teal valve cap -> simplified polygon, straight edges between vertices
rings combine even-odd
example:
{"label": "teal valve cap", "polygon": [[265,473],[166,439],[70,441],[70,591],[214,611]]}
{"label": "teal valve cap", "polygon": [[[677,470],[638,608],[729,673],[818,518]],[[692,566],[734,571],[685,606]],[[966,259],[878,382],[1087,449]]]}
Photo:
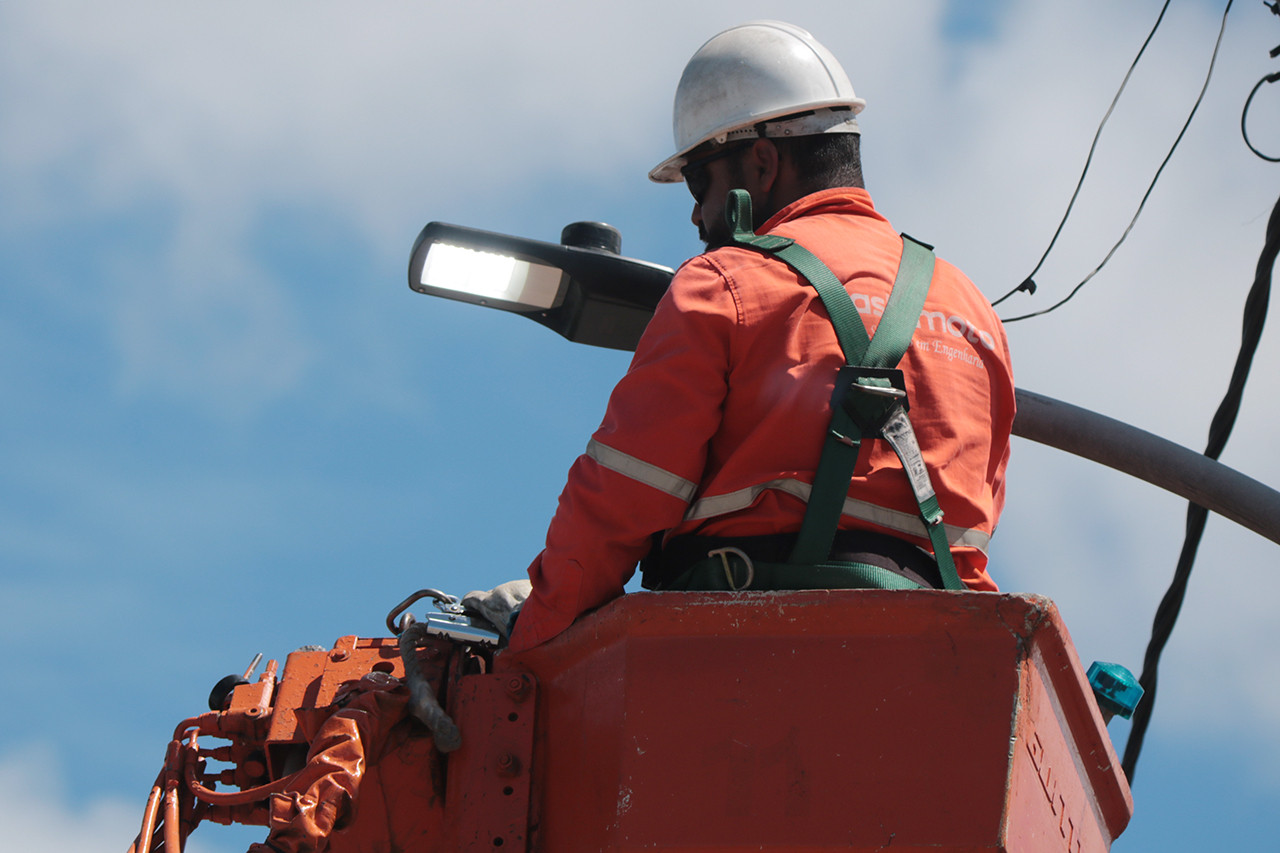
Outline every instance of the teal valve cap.
{"label": "teal valve cap", "polygon": [[1144,690],[1130,670],[1121,664],[1094,661],[1088,670],[1087,677],[1100,708],[1108,716],[1117,715],[1129,720],[1143,696]]}

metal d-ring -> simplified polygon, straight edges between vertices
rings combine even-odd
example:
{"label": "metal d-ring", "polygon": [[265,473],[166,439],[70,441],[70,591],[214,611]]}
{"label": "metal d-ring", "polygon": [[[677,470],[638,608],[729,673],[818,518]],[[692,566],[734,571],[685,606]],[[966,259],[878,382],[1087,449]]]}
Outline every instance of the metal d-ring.
{"label": "metal d-ring", "polygon": [[428,588],[419,590],[408,597],[389,612],[386,619],[386,625],[393,635],[399,636],[404,627],[400,619],[401,615],[413,604],[422,598],[431,597],[436,603],[438,608],[443,612],[451,614],[462,614],[462,609],[457,598],[437,590]]}
{"label": "metal d-ring", "polygon": [[[751,558],[741,549],[734,547],[725,547],[708,551],[708,557],[720,556],[722,563],[729,589],[733,591],[738,591],[750,588],[754,580],[755,571]],[[742,560],[747,570],[747,576],[745,582],[740,586],[735,584],[734,573],[729,557],[730,553]]]}

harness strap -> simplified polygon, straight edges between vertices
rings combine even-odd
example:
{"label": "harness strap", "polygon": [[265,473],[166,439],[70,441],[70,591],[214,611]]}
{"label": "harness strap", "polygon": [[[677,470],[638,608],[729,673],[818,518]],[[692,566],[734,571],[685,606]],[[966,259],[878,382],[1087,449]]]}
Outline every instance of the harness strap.
{"label": "harness strap", "polygon": [[679,590],[702,591],[761,591],[811,589],[881,589],[916,590],[928,588],[908,578],[876,565],[858,562],[826,561],[806,566],[799,572],[793,563],[769,563],[744,560],[739,554],[723,555],[717,553],[697,563],[661,587],[665,591]]}
{"label": "harness strap", "polygon": [[894,369],[910,345],[931,282],[935,259],[930,247],[903,234],[903,253],[890,295],[873,339],[869,338],[856,307],[841,283],[823,262],[792,239],[773,235],[755,235],[751,228],[751,198],[745,190],[734,189],[727,202],[726,217],[735,244],[778,257],[815,288],[830,317],[847,363],[837,378],[831,406],[832,417],[798,539],[789,559],[790,564],[818,567],[828,560],[864,435],[885,438],[899,458],[912,486],[946,590],[965,589],[956,571],[942,520],[942,514],[907,413],[908,405],[901,371]]}
{"label": "harness strap", "polygon": [[891,446],[900,460],[907,475],[930,540],[945,588],[951,590],[965,589],[955,567],[943,522],[943,514],[922,456],[916,436],[905,411],[899,408],[882,429],[882,436]]}
{"label": "harness strap", "polygon": [[790,266],[817,291],[832,320],[840,344],[849,364],[858,364],[869,347],[870,341],[855,305],[843,285],[822,261],[792,239],[773,235],[755,235],[751,228],[752,217],[750,195],[741,189],[731,191],[726,210],[726,215],[734,243],[776,256]]}

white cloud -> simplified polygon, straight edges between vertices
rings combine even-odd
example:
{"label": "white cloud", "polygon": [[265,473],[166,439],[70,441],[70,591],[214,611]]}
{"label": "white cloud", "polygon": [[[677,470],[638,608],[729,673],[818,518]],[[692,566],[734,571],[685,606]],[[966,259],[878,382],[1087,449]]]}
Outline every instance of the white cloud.
{"label": "white cloud", "polygon": [[[433,213],[507,207],[559,172],[602,173],[627,152],[654,151],[665,136],[665,93],[612,48],[613,41],[576,41],[544,7],[505,3],[499,15],[460,4],[386,4],[371,14],[338,4],[181,6],[158,3],[7,6],[0,63],[0,179],[6,195],[0,219],[16,233],[88,218],[105,222],[147,215],[170,221],[152,226],[162,241],[159,251],[122,246],[97,287],[78,293],[109,315],[120,362],[120,389],[131,394],[159,393],[221,413],[250,412],[286,393],[314,369],[322,346],[299,320],[302,283],[266,274],[254,256],[254,237],[276,225],[272,210],[337,217],[356,246],[373,246],[383,266],[396,268],[418,226]],[[632,12],[599,23],[617,35]],[[566,22],[597,7],[583,5],[558,14]],[[623,108],[640,117],[624,121]]]}
{"label": "white cloud", "polygon": [[224,416],[242,417],[292,390],[313,361],[318,343],[309,339],[300,324],[302,311],[296,289],[286,288],[257,266],[242,248],[244,237],[214,223],[192,220],[180,223],[180,232],[162,255],[122,260],[111,273],[118,283],[114,303],[109,307],[114,343],[121,359],[117,388],[128,397],[153,392],[176,398],[203,397]]}
{"label": "white cloud", "polygon": [[[74,802],[61,775],[59,757],[54,750],[42,747],[29,747],[23,751],[0,756],[0,798],[6,805],[0,812],[0,833],[7,849],[33,851],[77,851],[81,853],[119,853],[127,849],[138,833],[148,791],[139,791],[135,802],[117,797],[95,797],[87,801]],[[194,834],[185,849],[189,853],[223,853],[235,849],[235,839],[243,833],[236,833],[214,845]],[[258,830],[259,839],[266,832]]]}

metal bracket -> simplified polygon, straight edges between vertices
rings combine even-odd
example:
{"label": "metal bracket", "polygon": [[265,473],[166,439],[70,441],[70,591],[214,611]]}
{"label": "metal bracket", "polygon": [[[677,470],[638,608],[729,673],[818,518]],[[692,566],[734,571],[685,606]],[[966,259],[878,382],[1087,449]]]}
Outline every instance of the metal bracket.
{"label": "metal bracket", "polygon": [[462,746],[449,756],[446,798],[446,818],[455,835],[455,849],[462,851],[492,851],[501,847],[503,853],[525,853],[529,848],[529,817],[537,682],[530,674],[510,673],[467,676],[456,687],[451,708],[462,732]]}

